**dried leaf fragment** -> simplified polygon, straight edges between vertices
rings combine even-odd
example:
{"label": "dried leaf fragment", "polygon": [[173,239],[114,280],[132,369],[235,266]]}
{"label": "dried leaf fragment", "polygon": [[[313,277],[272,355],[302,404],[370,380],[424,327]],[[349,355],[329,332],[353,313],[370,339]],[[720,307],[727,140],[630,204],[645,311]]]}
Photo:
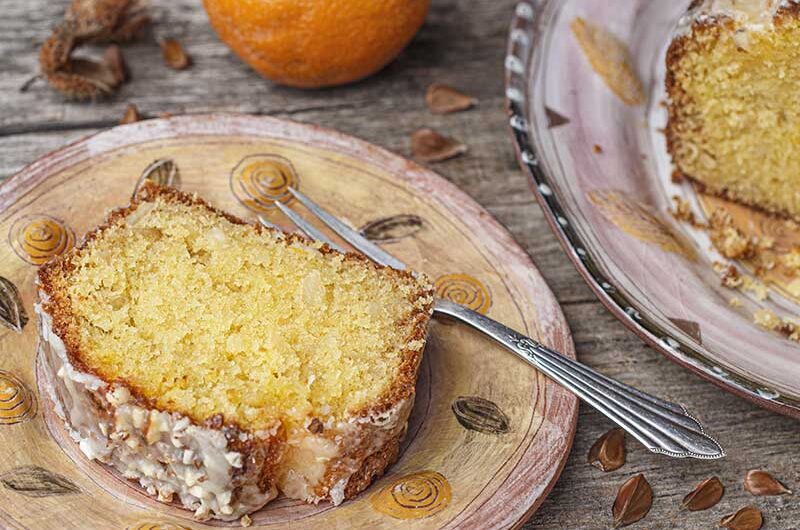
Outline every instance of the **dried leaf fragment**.
{"label": "dried leaf fragment", "polygon": [[701,511],[712,507],[718,503],[722,498],[724,494],[724,487],[721,482],[717,477],[712,477],[701,482],[688,494],[684,497],[681,507],[692,511]]}
{"label": "dried leaf fragment", "polygon": [[597,74],[601,76],[612,92],[628,105],[638,105],[644,102],[644,91],[640,80],[633,67],[630,52],[626,45],[606,29],[592,24],[578,16],[571,24],[572,31],[590,64]]}
{"label": "dried leaf fragment", "polygon": [[174,39],[165,39],[161,44],[163,58],[166,65],[176,70],[182,70],[187,68],[191,62],[183,47],[180,42]]}
{"label": "dried leaf fragment", "polygon": [[72,59],[68,74],[95,87],[98,92],[109,93],[113,91],[121,82],[119,72],[116,67],[108,65],[105,61],[98,63],[90,60],[78,59]]}
{"label": "dried leaf fragment", "polygon": [[645,477],[640,473],[631,478],[623,484],[618,493],[612,508],[612,512],[614,519],[614,528],[620,528],[634,523],[644,518],[651,509],[653,500],[653,494],[652,489]]}
{"label": "dried leaf fragment", "polygon": [[116,44],[112,44],[106,48],[103,57],[103,62],[106,66],[113,76],[116,83],[118,85],[126,81],[128,76],[127,69],[120,47]]}
{"label": "dried leaf fragment", "polygon": [[478,103],[475,99],[461,92],[450,86],[439,83],[433,83],[428,88],[426,92],[426,103],[430,111],[435,114],[446,114],[466,110]]}
{"label": "dried leaf fragment", "polygon": [[429,162],[437,162],[446,160],[461,155],[467,151],[467,146],[452,138],[445,136],[430,128],[422,128],[411,134],[411,149],[414,157],[422,161]]}
{"label": "dried leaf fragment", "polygon": [[763,525],[763,517],[761,511],[754,507],[749,506],[739,510],[736,513],[725,516],[720,521],[719,526],[731,530],[759,530]]}
{"label": "dried leaf fragment", "polygon": [[65,12],[64,23],[76,37],[85,42],[101,43],[108,42],[124,42],[132,39],[150,20],[148,9],[148,2],[144,0],[74,0]]}
{"label": "dried leaf fragment", "polygon": [[136,122],[141,120],[140,114],[137,108],[134,104],[129,104],[126,108],[125,112],[120,120],[120,124],[127,124]]}
{"label": "dried leaf fragment", "polygon": [[138,0],[74,0],[68,9],[62,22],[56,26],[40,50],[39,61],[41,74],[50,85],[67,96],[78,99],[94,98],[111,92],[126,79],[125,67],[119,47],[115,44],[108,46],[101,62],[71,58],[74,49],[86,43],[124,42],[131,39],[150,20],[146,3]]}
{"label": "dried leaf fragment", "polygon": [[591,448],[588,454],[588,462],[602,471],[607,472],[616,470],[623,466],[626,460],[625,437],[624,429],[616,428],[607,432],[596,441]]}
{"label": "dried leaf fragment", "polygon": [[750,470],[746,475],[744,481],[744,486],[747,491],[756,496],[770,496],[788,494],[792,494],[792,491],[766,471],[760,470]]}

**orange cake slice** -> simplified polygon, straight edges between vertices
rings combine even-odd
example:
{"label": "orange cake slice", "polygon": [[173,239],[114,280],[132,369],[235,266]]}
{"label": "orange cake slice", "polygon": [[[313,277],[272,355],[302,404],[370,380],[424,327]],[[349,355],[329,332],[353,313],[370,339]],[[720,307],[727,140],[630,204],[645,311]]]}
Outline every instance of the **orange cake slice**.
{"label": "orange cake slice", "polygon": [[797,89],[800,79],[800,5],[794,0],[697,0],[681,22],[667,55],[667,89],[669,97],[668,147],[678,174],[696,181],[707,192],[778,214],[800,220],[800,95]]}
{"label": "orange cake slice", "polygon": [[39,269],[41,350],[57,410],[86,456],[109,465],[162,501],[178,501],[200,518],[236,519],[261,507],[279,494],[315,503],[325,499],[337,504],[363,490],[396,459],[415,395],[415,384],[433,301],[431,285],[422,277],[376,265],[358,254],[342,254],[301,237],[251,225],[215,209],[196,197],[146,182],[129,207],[115,211],[76,248]]}

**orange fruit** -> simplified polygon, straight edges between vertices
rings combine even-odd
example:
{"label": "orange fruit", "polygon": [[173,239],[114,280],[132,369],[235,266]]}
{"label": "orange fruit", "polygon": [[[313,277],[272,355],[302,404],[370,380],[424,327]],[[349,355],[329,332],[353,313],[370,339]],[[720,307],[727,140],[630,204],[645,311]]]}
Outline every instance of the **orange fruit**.
{"label": "orange fruit", "polygon": [[397,56],[416,33],[423,22],[431,0],[203,0],[204,6],[212,25],[219,36],[240,58],[262,75],[278,83],[298,87],[311,88],[338,85],[356,81],[379,70]]}

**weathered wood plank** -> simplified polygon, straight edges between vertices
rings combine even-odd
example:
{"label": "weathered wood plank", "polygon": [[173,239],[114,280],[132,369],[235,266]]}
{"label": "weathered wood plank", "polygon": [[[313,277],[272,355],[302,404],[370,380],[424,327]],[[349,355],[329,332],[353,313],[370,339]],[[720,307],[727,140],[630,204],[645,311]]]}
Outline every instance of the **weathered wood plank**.
{"label": "weathered wood plank", "polygon": [[[436,0],[427,24],[405,53],[382,74],[351,87],[307,92],[277,87],[259,78],[218,42],[196,0],[156,1],[158,23],[152,32],[159,36],[178,36],[196,61],[190,70],[176,73],[164,67],[152,34],[124,49],[133,77],[113,98],[93,104],[68,103],[41,83],[25,94],[17,90],[36,68],[36,49],[67,2],[4,0],[0,28],[0,176],[8,176],[39,156],[98,128],[115,124],[129,100],[148,114],[226,110],[270,114],[332,127],[408,155],[408,134],[420,126],[433,126],[468,143],[469,154],[433,167],[474,197],[504,224],[534,259],[563,305],[574,334],[580,359],[602,371],[648,391],[682,402],[699,415],[730,453],[723,462],[677,461],[651,455],[629,440],[628,464],[616,472],[604,474],[584,462],[590,446],[611,424],[587,407],[582,407],[574,451],[554,492],[525,528],[538,530],[611,528],[610,508],[617,488],[632,474],[644,471],[657,497],[651,515],[633,528],[698,530],[713,527],[722,515],[748,503],[764,508],[768,528],[787,529],[800,526],[800,505],[793,497],[753,498],[742,489],[741,481],[748,468],[760,467],[771,470],[794,489],[800,488],[800,469],[797,462],[800,423],[769,413],[705,383],[651,350],[601,307],[565,257],[528,190],[528,184],[516,165],[507,132],[502,100],[502,66],[507,26],[515,0],[458,2],[454,0]],[[424,109],[423,92],[432,81],[445,81],[468,91],[482,100],[476,110],[449,116],[433,116]],[[706,512],[677,514],[679,501],[698,481],[713,475],[719,476],[728,490],[721,504]]]}
{"label": "weathered wood plank", "polygon": [[[766,523],[764,528],[786,529],[795,528],[800,520],[800,507],[793,497],[754,498],[742,488],[742,481],[748,469],[763,468],[772,472],[796,489],[800,476],[797,460],[798,423],[766,411],[720,390],[716,387],[700,380],[643,344],[596,303],[565,304],[565,312],[571,325],[580,359],[604,372],[655,394],[675,399],[697,414],[726,448],[729,456],[720,461],[673,460],[651,454],[628,437],[627,443],[628,453],[627,464],[616,472],[604,473],[585,463],[589,448],[613,424],[588,407],[581,405],[578,432],[573,450],[561,479],[542,508],[524,528],[531,530],[611,528],[612,524],[611,507],[618,488],[631,476],[643,472],[654,489],[655,499],[652,510],[645,520],[631,528],[696,530],[714,528],[721,517],[746,505],[755,505],[764,511]],[[699,481],[717,475],[726,487],[726,495],[717,506],[705,512],[678,512],[681,500]]]}
{"label": "weathered wood plank", "polygon": [[[374,118],[382,108],[412,109],[423,104],[417,96],[432,81],[453,82],[468,89],[481,99],[502,94],[502,59],[505,37],[512,1],[469,3],[446,0],[436,2],[423,29],[403,54],[380,75],[353,86],[325,90],[305,91],[279,87],[265,81],[237,59],[217,38],[210,27],[199,2],[188,0],[155,3],[156,23],[151,31],[122,49],[133,79],[102,104],[92,106],[67,102],[41,81],[24,94],[18,89],[37,69],[37,48],[49,35],[50,28],[59,18],[67,2],[5,0],[4,16],[0,23],[0,105],[0,135],[6,127],[18,132],[21,124],[38,128],[53,123],[83,123],[90,115],[93,120],[116,121],[129,100],[150,112],[173,112],[223,110],[260,113],[295,112],[304,109],[346,107],[363,112],[363,119]],[[176,72],[164,66],[156,39],[174,35],[181,40],[192,57],[194,65],[186,71]],[[379,102],[383,107],[368,108]]]}

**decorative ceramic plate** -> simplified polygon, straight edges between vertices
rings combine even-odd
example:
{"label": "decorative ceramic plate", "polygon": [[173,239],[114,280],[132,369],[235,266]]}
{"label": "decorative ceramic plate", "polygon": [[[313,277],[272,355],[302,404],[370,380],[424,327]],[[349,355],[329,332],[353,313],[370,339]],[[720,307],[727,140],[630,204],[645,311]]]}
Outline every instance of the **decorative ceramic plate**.
{"label": "decorative ceramic plate", "polygon": [[[754,234],[772,236],[778,248],[790,249],[800,243],[800,231],[785,222],[696,192],[689,183],[677,184],[671,181],[671,168],[662,128],[666,125],[665,54],[674,28],[690,0],[673,2],[642,0],[527,0],[519,3],[512,23],[506,65],[506,86],[511,128],[522,167],[530,175],[537,198],[571,260],[603,303],[619,318],[657,350],[722,387],[784,413],[800,416],[800,345],[755,325],[754,314],[763,309],[784,316],[798,315],[800,299],[791,295],[790,279],[777,271],[769,274],[769,300],[723,288],[711,264],[721,258],[711,250],[707,234],[674,221],[667,212],[674,195],[687,201],[701,220],[716,207],[728,209],[737,225]],[[631,53],[630,68],[618,68],[624,53]]]}
{"label": "decorative ceramic plate", "polygon": [[[536,269],[506,231],[472,200],[435,173],[363,141],[318,128],[274,119],[227,115],[211,115],[147,121],[111,129],[66,147],[31,164],[0,187],[0,232],[8,238],[0,250],[0,317],[4,325],[0,345],[0,527],[12,529],[195,529],[239,523],[197,522],[180,506],[160,504],[106,467],[85,458],[52,411],[49,394],[36,367],[37,322],[28,320],[35,297],[36,266],[68,249],[112,207],[126,204],[146,167],[151,177],[200,194],[213,204],[252,222],[258,213],[289,230],[292,224],[274,207],[273,200],[291,201],[286,186],[293,185],[332,211],[340,214],[385,248],[435,280],[437,294],[483,312],[574,357],[572,341],[560,308]],[[384,476],[358,497],[335,508],[326,503],[314,506],[280,498],[252,516],[254,528],[391,528],[402,522],[404,528],[501,528],[519,525],[538,507],[558,477],[571,447],[577,416],[577,399],[491,342],[463,326],[434,321],[420,372],[416,402],[400,459]],[[171,160],[153,169],[153,161]]]}

